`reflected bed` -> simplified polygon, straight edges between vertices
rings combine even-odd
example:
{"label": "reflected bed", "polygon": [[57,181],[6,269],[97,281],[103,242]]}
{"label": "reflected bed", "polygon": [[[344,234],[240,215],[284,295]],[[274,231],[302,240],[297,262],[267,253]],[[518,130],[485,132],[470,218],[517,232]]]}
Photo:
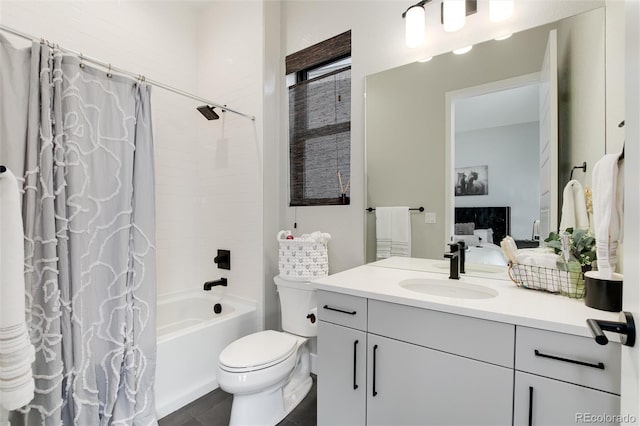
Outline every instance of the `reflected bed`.
{"label": "reflected bed", "polygon": [[466,261],[470,263],[498,265],[508,265],[498,244],[506,236],[510,234],[510,207],[455,207],[455,229],[454,242],[464,241],[469,248],[466,255]]}

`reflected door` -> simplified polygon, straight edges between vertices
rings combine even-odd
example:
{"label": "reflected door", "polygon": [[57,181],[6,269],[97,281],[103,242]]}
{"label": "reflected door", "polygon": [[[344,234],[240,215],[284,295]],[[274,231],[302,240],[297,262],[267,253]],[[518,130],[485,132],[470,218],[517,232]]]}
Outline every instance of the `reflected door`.
{"label": "reflected door", "polygon": [[551,231],[557,231],[558,203],[558,169],[557,165],[558,141],[558,110],[557,95],[558,91],[557,78],[557,30],[551,30],[549,35],[540,76],[541,80],[540,91],[540,215],[540,226],[539,230],[542,242]]}

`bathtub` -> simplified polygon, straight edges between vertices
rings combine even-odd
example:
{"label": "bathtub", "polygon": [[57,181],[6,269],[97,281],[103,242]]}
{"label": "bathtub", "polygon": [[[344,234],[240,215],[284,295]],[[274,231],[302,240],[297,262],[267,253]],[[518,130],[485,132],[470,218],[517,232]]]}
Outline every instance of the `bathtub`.
{"label": "bathtub", "polygon": [[[216,369],[220,352],[230,343],[240,337],[257,331],[257,321],[256,306],[243,300],[227,296],[220,298],[214,294],[199,290],[168,295],[159,297],[157,307],[157,356],[155,390],[157,416],[161,418],[218,387],[216,376]],[[217,303],[221,304],[222,310],[218,315],[214,311],[214,307]]]}

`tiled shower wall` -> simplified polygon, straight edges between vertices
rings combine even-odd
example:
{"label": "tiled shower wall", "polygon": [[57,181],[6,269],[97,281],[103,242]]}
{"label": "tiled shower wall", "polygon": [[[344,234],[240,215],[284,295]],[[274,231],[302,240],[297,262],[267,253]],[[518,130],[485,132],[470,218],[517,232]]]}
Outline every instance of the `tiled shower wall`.
{"label": "tiled shower wall", "polygon": [[[199,240],[199,252],[196,258],[204,266],[202,280],[224,276],[228,278],[228,287],[223,291],[259,302],[258,317],[262,319],[263,281],[263,212],[262,201],[263,164],[262,123],[260,112],[262,108],[263,8],[261,1],[226,1],[222,2],[208,2],[199,14],[198,29],[198,91],[202,95],[241,112],[256,116],[256,121],[217,109],[220,119],[216,121],[199,120],[198,126],[197,161],[194,165],[202,188],[195,207],[199,216],[200,232],[208,237]],[[213,262],[217,248],[231,249],[231,271],[217,269]]]}
{"label": "tiled shower wall", "polygon": [[[232,249],[232,271],[226,274],[230,281],[229,288],[224,290],[254,301],[262,301],[261,159],[258,135],[254,122],[226,113],[223,120],[207,121],[194,109],[200,103],[155,87],[152,96],[156,159],[156,178],[158,295],[188,289],[201,289],[204,281],[221,277],[213,262],[217,248]],[[1,1],[0,6],[0,23],[37,37],[42,37],[66,47],[183,90],[258,115],[261,96],[261,37],[254,34],[262,28],[260,7],[253,6],[240,10],[247,25],[238,27],[239,20],[227,18],[235,12],[224,8],[244,8],[217,2],[55,2]],[[17,38],[16,45],[29,45]],[[221,13],[231,14],[222,20]]]}

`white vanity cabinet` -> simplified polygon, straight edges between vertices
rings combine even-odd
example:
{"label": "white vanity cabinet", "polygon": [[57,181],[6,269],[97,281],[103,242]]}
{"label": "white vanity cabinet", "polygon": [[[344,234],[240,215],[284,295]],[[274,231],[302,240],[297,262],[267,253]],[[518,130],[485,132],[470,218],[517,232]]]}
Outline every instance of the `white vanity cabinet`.
{"label": "white vanity cabinet", "polygon": [[321,361],[318,365],[318,382],[317,393],[323,396],[318,399],[318,425],[364,425],[366,413],[366,359],[367,337],[366,332],[326,322],[320,321],[318,325],[318,335],[323,337],[318,339],[318,356]]}
{"label": "white vanity cabinet", "polygon": [[367,339],[366,329],[367,299],[326,292],[318,292],[318,359],[318,379],[317,392],[320,397],[317,404],[318,425],[364,425],[366,421],[366,361]]}
{"label": "white vanity cabinet", "polygon": [[502,367],[376,335],[369,334],[368,341],[367,412],[367,425],[507,425],[511,423],[512,413],[513,370]]}
{"label": "white vanity cabinet", "polygon": [[611,342],[604,346],[597,345],[592,339],[560,333],[517,326],[516,337],[516,373],[514,399],[514,425],[561,425],[587,423],[610,424],[619,424],[620,404],[620,343]]}
{"label": "white vanity cabinet", "polygon": [[[319,328],[318,333],[318,425],[378,425],[511,424],[514,374],[513,363],[514,326],[384,302],[323,291],[318,291]],[[366,322],[359,314],[366,313]]]}
{"label": "white vanity cabinet", "polygon": [[516,287],[508,282],[476,281],[497,291],[497,297],[477,300],[443,297],[412,292],[398,284],[406,280],[444,281],[431,273],[402,268],[406,262],[396,261],[398,269],[364,265],[315,281],[318,301],[318,425],[526,425],[609,424],[626,423],[620,412],[621,345],[612,338],[606,346],[599,345],[588,335],[585,319],[595,317],[616,322],[616,313],[595,312],[579,301]]}
{"label": "white vanity cabinet", "polygon": [[518,371],[516,375],[514,398],[514,425],[518,426],[549,425],[555,425],[562,426],[581,423],[586,424],[592,423],[603,424],[620,424],[615,418],[611,417],[611,422],[604,420],[594,420],[599,416],[607,415],[614,416],[620,413],[620,396],[552,379]]}

